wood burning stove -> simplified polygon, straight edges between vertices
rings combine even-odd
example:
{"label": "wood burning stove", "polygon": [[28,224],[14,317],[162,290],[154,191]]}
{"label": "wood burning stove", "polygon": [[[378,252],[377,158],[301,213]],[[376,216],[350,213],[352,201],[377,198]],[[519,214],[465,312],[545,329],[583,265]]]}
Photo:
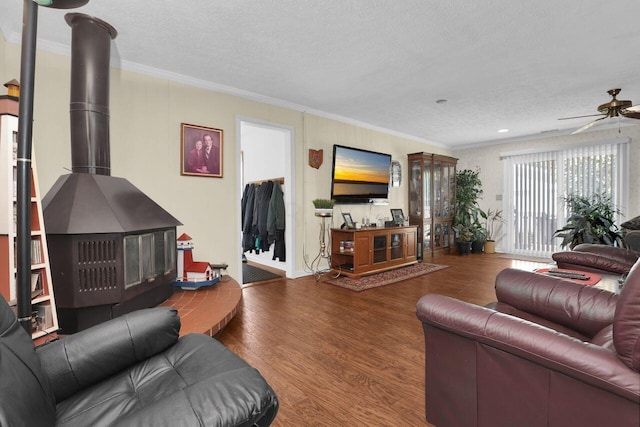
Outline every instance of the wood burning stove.
{"label": "wood burning stove", "polygon": [[110,176],[109,121],[109,61],[111,40],[117,36],[116,30],[104,21],[80,13],[72,13],[64,16],[72,31],[71,100],[70,104],[71,126],[72,173],[60,177],[43,199],[43,213],[49,248],[49,255],[60,326],[64,333],[72,333],[137,309],[154,306],[167,299],[173,292],[173,282],[176,276],[176,228],[180,222],[127,180]]}

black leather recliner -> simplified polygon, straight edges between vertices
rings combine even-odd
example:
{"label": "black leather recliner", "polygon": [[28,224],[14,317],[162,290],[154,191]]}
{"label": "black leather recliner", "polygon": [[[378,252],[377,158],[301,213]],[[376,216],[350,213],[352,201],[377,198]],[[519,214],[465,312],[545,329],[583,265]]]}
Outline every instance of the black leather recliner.
{"label": "black leather recliner", "polygon": [[0,295],[0,426],[269,426],[276,416],[278,405],[277,396],[259,372],[213,338],[200,334],[190,334],[178,339],[180,323],[176,310],[165,307],[140,310],[37,348],[18,322],[5,300]]}

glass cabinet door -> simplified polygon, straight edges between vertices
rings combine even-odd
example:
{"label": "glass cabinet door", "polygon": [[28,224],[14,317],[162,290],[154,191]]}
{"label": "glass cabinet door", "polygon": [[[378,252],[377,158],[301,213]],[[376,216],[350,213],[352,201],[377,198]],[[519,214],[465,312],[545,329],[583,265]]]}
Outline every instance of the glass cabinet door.
{"label": "glass cabinet door", "polygon": [[442,170],[440,162],[434,162],[433,167],[433,214],[434,218],[438,218],[442,216],[442,199],[443,195],[442,190]]}
{"label": "glass cabinet door", "polygon": [[434,226],[433,241],[433,245],[434,249],[438,249],[443,247],[443,228],[442,224],[435,224]]}
{"label": "glass cabinet door", "polygon": [[386,251],[387,251],[387,235],[381,235],[379,236],[373,236],[373,247],[374,245],[373,254],[373,263],[382,263],[387,261]]}
{"label": "glass cabinet door", "polygon": [[441,183],[442,197],[442,217],[449,217],[450,213],[450,204],[449,206],[450,199],[450,195],[449,178],[450,180],[449,174],[450,170],[447,165],[443,164],[442,167],[442,179]]}
{"label": "glass cabinet door", "polygon": [[430,161],[425,161],[424,164],[423,186],[423,190],[424,210],[424,219],[431,218],[432,206],[432,201],[430,196],[431,186],[431,175],[432,165]]}
{"label": "glass cabinet door", "polygon": [[426,222],[425,222],[423,226],[423,251],[426,252],[431,250],[432,249],[431,242],[431,224]]}
{"label": "glass cabinet door", "polygon": [[443,235],[442,246],[445,247],[449,247],[450,245],[450,226],[447,222],[442,225]]}
{"label": "glass cabinet door", "polygon": [[456,170],[455,165],[450,164],[447,166],[448,172],[448,202],[447,200],[448,211],[447,215],[443,215],[446,217],[453,218],[454,214],[455,194],[455,188]]}
{"label": "glass cabinet door", "polygon": [[390,260],[398,259],[403,257],[403,241],[404,233],[394,233],[389,237],[391,237],[390,246]]}
{"label": "glass cabinet door", "polygon": [[423,178],[421,164],[420,160],[415,160],[410,162],[409,168],[410,172],[410,180],[409,185],[410,189],[409,200],[409,216],[413,219],[420,219],[422,215],[422,205],[423,201],[422,182]]}

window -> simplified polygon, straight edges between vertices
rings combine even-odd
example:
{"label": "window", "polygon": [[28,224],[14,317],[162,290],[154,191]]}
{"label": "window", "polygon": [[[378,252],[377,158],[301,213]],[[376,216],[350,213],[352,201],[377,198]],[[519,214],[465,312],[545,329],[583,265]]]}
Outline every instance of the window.
{"label": "window", "polygon": [[166,261],[165,256],[165,232],[159,231],[152,234],[155,242],[154,255],[154,272],[156,275],[165,274],[165,265]]}
{"label": "window", "polygon": [[139,236],[126,236],[124,240],[125,260],[124,258],[125,268],[125,288],[141,283],[140,260],[139,252],[140,254]]}
{"label": "window", "polygon": [[176,247],[175,230],[165,230],[139,235],[126,236],[124,239],[125,263],[125,289],[138,284],[145,280],[152,279],[157,276],[162,275],[176,268]]}
{"label": "window", "polygon": [[627,203],[627,195],[626,191],[628,174],[627,165],[629,138],[591,145],[571,147],[555,151],[532,153],[517,153],[504,155],[505,199],[504,210],[507,223],[507,237],[504,249],[511,253],[536,256],[547,256],[560,249],[560,239],[553,237],[554,232],[565,224],[569,213],[565,209],[563,198],[570,194],[584,196],[595,194],[605,194],[610,196],[614,205],[623,210]]}

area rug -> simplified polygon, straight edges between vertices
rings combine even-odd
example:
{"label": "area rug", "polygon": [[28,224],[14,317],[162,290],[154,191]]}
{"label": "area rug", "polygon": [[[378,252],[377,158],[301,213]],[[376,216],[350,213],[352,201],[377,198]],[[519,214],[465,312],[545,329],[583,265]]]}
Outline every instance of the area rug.
{"label": "area rug", "polygon": [[244,263],[242,265],[243,284],[245,284],[282,278],[282,276],[260,268]]}
{"label": "area rug", "polygon": [[354,279],[343,276],[325,281],[326,283],[344,288],[358,292],[399,282],[420,276],[450,267],[451,266],[426,263],[422,262],[409,266],[383,272],[362,277],[358,279]]}

